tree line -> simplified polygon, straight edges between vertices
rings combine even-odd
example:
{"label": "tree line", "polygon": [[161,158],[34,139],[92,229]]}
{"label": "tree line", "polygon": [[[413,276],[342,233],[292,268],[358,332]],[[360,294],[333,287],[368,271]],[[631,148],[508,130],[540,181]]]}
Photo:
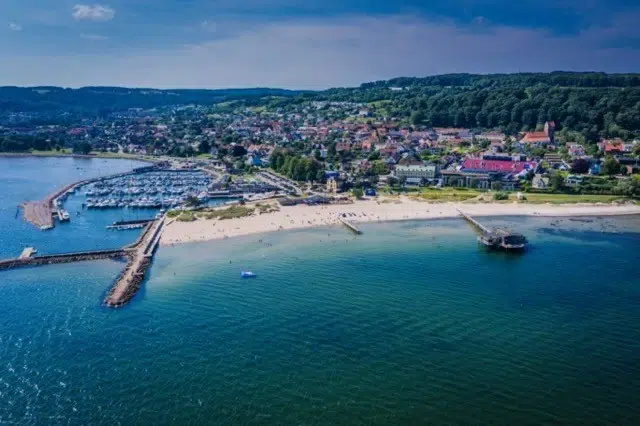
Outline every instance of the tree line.
{"label": "tree line", "polygon": [[292,179],[299,181],[322,181],[324,178],[324,165],[314,158],[300,156],[285,150],[275,149],[270,158],[270,167],[280,173]]}
{"label": "tree line", "polygon": [[44,151],[52,149],[52,144],[47,140],[41,137],[23,136],[7,136],[3,137],[0,137],[0,152],[27,152],[31,150]]}

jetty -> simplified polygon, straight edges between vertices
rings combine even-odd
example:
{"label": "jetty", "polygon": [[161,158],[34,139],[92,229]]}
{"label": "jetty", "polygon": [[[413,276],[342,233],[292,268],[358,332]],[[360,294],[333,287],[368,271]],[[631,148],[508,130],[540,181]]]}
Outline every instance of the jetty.
{"label": "jetty", "polygon": [[491,232],[491,229],[485,226],[469,215],[465,213],[458,209],[456,209],[461,216],[484,233]]}
{"label": "jetty", "polygon": [[5,270],[23,267],[37,266],[53,264],[77,262],[81,261],[120,258],[127,256],[127,251],[123,249],[116,249],[112,250],[105,250],[89,251],[70,253],[56,254],[52,255],[26,256],[25,250],[19,258],[0,260],[0,270]]}
{"label": "jetty", "polygon": [[126,267],[108,294],[104,301],[105,306],[116,308],[120,307],[127,303],[137,292],[151,264],[153,255],[158,246],[165,219],[163,218],[153,223],[145,229],[144,234],[140,239],[139,243],[134,247],[130,248],[130,259]]}
{"label": "jetty", "polygon": [[360,234],[364,233],[361,230],[352,223],[340,216],[338,216],[339,221],[350,230],[356,234],[360,235]]}
{"label": "jetty", "polygon": [[135,242],[120,249],[88,251],[69,253],[33,256],[36,251],[33,247],[26,247],[18,258],[0,260],[0,270],[5,270],[26,267],[104,259],[128,259],[127,265],[110,290],[104,300],[105,307],[120,307],[126,304],[136,294],[142,283],[151,264],[153,256],[159,244],[165,221],[164,217],[157,220],[152,220],[147,223],[144,230]]}
{"label": "jetty", "polygon": [[482,233],[478,238],[478,242],[489,248],[516,251],[525,249],[528,242],[525,236],[521,234],[513,232],[509,230],[500,228],[490,228],[482,224],[474,218],[458,209],[456,209],[462,217],[477,228]]}

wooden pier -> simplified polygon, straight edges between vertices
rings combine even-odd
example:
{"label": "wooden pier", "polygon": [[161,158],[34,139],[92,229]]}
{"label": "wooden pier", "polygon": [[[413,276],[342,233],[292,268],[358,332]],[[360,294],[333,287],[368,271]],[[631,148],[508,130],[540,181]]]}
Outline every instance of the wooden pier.
{"label": "wooden pier", "polygon": [[456,209],[461,216],[469,222],[475,226],[481,231],[485,233],[491,232],[491,230],[487,227],[483,225],[479,222],[467,214],[458,209]]}
{"label": "wooden pier", "polygon": [[360,235],[362,232],[360,229],[353,224],[342,217],[340,216],[338,216],[339,221],[350,230],[356,234]]}

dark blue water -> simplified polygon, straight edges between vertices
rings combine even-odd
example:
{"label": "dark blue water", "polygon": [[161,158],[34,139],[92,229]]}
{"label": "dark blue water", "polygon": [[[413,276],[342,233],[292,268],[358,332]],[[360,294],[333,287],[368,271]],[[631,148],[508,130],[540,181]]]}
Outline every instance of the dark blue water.
{"label": "dark blue water", "polygon": [[[100,301],[123,265],[105,261],[17,270],[0,274],[0,423],[41,424],[383,424],[533,424],[637,424],[639,418],[640,358],[640,286],[637,267],[640,224],[638,218],[609,219],[580,224],[564,219],[557,228],[544,218],[502,218],[491,221],[523,229],[531,241],[532,249],[520,257],[484,251],[477,244],[472,230],[460,220],[363,225],[363,236],[355,237],[340,228],[315,229],[161,248],[142,291],[121,311],[100,307]],[[249,267],[260,276],[254,280],[240,280],[239,270]]]}

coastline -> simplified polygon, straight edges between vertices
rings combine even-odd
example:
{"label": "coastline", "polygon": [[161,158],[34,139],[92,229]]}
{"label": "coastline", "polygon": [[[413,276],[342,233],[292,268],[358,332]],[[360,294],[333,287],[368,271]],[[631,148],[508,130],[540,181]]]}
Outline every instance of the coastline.
{"label": "coastline", "polygon": [[423,220],[459,217],[458,209],[477,217],[502,216],[570,217],[589,216],[607,216],[640,215],[640,206],[631,204],[624,205],[580,204],[554,204],[492,203],[430,203],[401,198],[396,200],[366,200],[344,205],[314,206],[301,205],[290,207],[281,207],[279,211],[254,215],[236,219],[218,220],[207,220],[201,218],[191,222],[174,221],[165,227],[160,243],[165,246],[170,245],[224,239],[241,236],[326,226],[341,225],[337,215],[345,214],[348,221],[355,223],[400,221],[409,220]]}
{"label": "coastline", "polygon": [[91,159],[110,159],[131,160],[150,163],[151,164],[156,163],[162,160],[151,157],[138,156],[125,154],[114,154],[104,155],[101,153],[83,155],[85,154],[43,152],[44,153],[32,152],[0,152],[0,158],[24,158],[28,157],[41,158],[68,158]]}

